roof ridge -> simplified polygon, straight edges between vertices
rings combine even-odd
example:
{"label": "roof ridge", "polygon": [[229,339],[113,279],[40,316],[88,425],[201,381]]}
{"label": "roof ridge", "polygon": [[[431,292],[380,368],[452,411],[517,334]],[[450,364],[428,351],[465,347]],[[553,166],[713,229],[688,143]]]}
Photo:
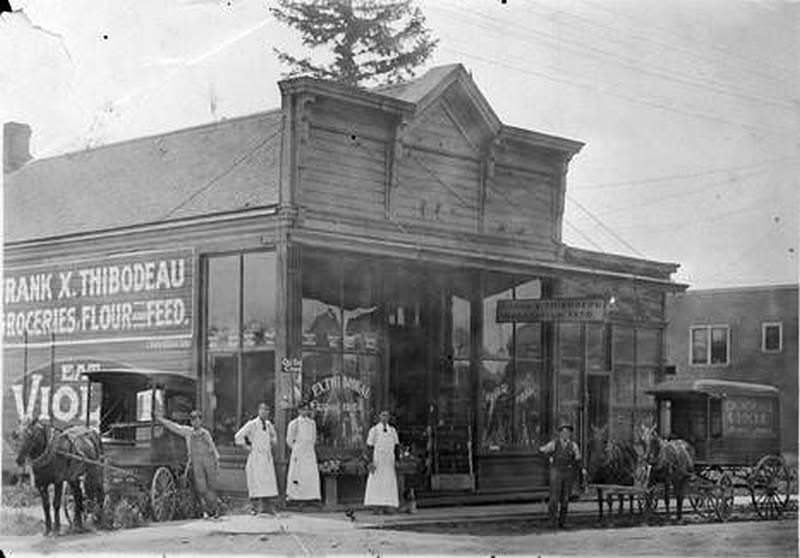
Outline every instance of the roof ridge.
{"label": "roof ridge", "polygon": [[41,158],[34,158],[25,165],[6,175],[6,177],[16,174],[38,163],[49,161],[60,158],[70,158],[81,155],[95,153],[101,150],[151,140],[193,132],[208,128],[220,127],[238,123],[245,120],[281,113],[281,107],[269,110],[208,122],[187,127],[173,129],[148,135],[129,138],[75,151],[69,151]]}

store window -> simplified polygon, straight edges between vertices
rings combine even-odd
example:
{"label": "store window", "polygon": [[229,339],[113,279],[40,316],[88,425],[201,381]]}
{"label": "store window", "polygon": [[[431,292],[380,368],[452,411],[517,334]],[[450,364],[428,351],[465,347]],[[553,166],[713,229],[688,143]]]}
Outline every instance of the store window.
{"label": "store window", "polygon": [[730,352],[730,331],[728,326],[707,326],[691,326],[690,331],[691,346],[690,361],[692,365],[728,365]]}
{"label": "store window", "polygon": [[542,340],[542,330],[540,323],[497,323],[496,318],[498,300],[541,298],[541,284],[539,280],[531,280],[503,289],[506,278],[488,276],[484,286],[482,343],[480,366],[481,414],[481,430],[480,447],[483,451],[532,450],[542,443],[547,434],[544,430],[543,369]]}
{"label": "store window", "polygon": [[321,447],[329,449],[355,450],[362,448],[375,411],[376,390],[378,383],[382,349],[381,326],[382,321],[378,301],[379,277],[369,263],[333,258],[306,256],[303,261],[302,311],[303,347],[302,390],[303,398],[313,402],[318,429],[318,442]]}
{"label": "store window", "polygon": [[782,323],[778,322],[774,322],[770,323],[762,323],[762,351],[769,353],[780,353],[782,350]]}
{"label": "store window", "polygon": [[243,423],[254,415],[260,402],[265,401],[273,408],[275,395],[274,348],[276,329],[276,268],[274,253],[260,251],[208,257],[206,267],[206,297],[207,301],[205,359],[206,367],[205,376],[214,436],[219,444],[233,444],[233,435]]}

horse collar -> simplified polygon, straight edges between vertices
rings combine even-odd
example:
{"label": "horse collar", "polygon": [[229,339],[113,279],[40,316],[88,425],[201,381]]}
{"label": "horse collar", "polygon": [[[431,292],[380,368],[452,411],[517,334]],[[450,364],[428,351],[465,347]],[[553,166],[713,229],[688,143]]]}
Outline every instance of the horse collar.
{"label": "horse collar", "polygon": [[45,444],[45,450],[38,456],[34,458],[31,458],[31,466],[35,468],[40,468],[48,464],[54,458],[54,449],[55,429],[51,427],[48,430],[45,426],[46,432],[50,431]]}

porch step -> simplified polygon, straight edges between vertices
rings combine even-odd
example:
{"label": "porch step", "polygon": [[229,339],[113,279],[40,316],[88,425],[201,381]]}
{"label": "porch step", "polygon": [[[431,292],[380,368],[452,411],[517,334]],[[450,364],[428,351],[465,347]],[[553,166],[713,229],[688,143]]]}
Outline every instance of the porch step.
{"label": "porch step", "polygon": [[547,490],[536,490],[532,491],[489,491],[467,492],[424,492],[416,494],[417,507],[430,507],[453,506],[476,504],[493,504],[535,502],[545,499],[548,495]]}

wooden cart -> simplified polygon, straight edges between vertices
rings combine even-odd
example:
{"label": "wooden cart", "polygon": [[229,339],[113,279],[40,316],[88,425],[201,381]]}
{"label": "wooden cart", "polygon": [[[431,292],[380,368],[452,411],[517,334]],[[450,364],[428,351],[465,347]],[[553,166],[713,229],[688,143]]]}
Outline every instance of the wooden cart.
{"label": "wooden cart", "polygon": [[695,473],[688,498],[695,511],[705,517],[726,521],[733,511],[734,497],[737,492],[749,491],[753,508],[760,518],[770,519],[782,516],[789,503],[791,488],[791,474],[781,454],[779,391],[773,386],[713,379],[666,381],[648,391],[656,400],[659,433],[664,437],[671,436],[687,440],[695,450]]}
{"label": "wooden cart", "polygon": [[194,378],[176,373],[148,370],[106,369],[85,374],[90,385],[87,393],[101,396],[99,416],[88,413],[94,404],[88,400],[86,421],[88,426],[100,427],[103,446],[103,479],[105,495],[104,510],[107,516],[123,505],[136,508],[144,515],[156,521],[166,521],[174,518],[178,507],[182,508],[182,515],[192,514],[196,498],[186,477],[187,449],[185,440],[165,428],[154,419],[158,412],[176,422],[187,423],[196,398],[196,383]]}

